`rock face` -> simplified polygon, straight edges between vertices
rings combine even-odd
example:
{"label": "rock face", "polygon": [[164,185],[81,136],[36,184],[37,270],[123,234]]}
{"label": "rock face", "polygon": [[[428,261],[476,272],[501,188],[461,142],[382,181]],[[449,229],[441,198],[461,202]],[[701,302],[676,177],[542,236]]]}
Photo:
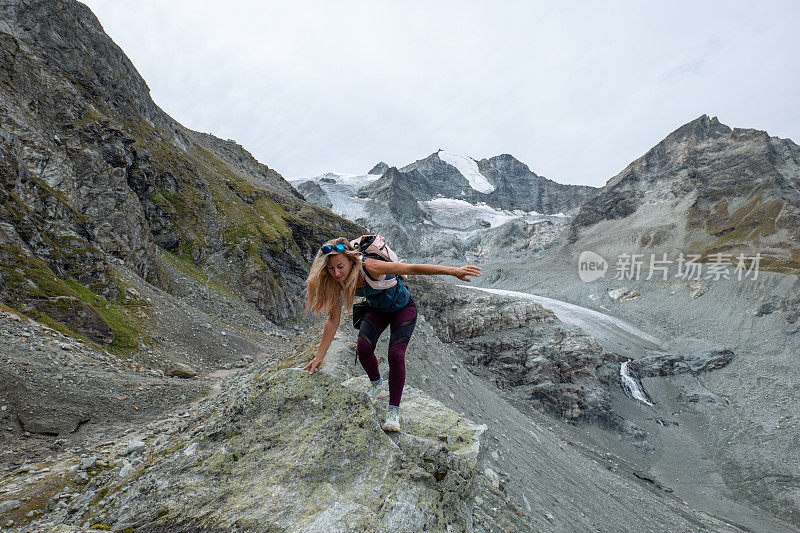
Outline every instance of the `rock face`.
{"label": "rock face", "polygon": [[546,214],[569,213],[577,211],[582,205],[598,193],[597,187],[561,184],[540,176],[531,171],[529,167],[507,153],[477,162],[479,169],[496,188],[488,197],[485,203],[499,208],[511,210],[518,209]]}
{"label": "rock face", "polygon": [[304,197],[308,201],[314,204],[327,209],[331,209],[333,207],[333,203],[319,184],[313,181],[305,181],[299,185],[297,189]]}
{"label": "rock face", "polygon": [[558,417],[573,421],[584,421],[612,429],[622,429],[622,420],[610,409],[609,390],[618,386],[619,356],[606,351],[590,336],[564,327],[551,312],[536,303],[456,288],[435,280],[414,278],[414,296],[427,308],[436,325],[437,334],[444,342],[454,342],[465,351],[467,363],[475,373],[489,379],[498,387]]}
{"label": "rock face", "polygon": [[276,171],[259,162],[243,147],[233,140],[223,140],[209,134],[186,130],[195,142],[211,152],[224,162],[241,177],[259,189],[270,191],[285,197],[302,199],[295,189]]}
{"label": "rock face", "polygon": [[631,362],[629,366],[632,372],[641,377],[667,376],[684,373],[696,373],[720,369],[729,363],[735,355],[731,350],[706,351],[700,354],[658,355],[650,355],[639,358]]}
{"label": "rock face", "polygon": [[407,409],[406,432],[391,438],[380,429],[375,411],[367,396],[359,391],[369,385],[363,377],[342,384],[324,373],[311,377],[301,369],[285,369],[247,383],[227,407],[186,436],[178,437],[162,445],[136,477],[112,495],[113,504],[92,511],[92,524],[113,524],[115,531],[130,527],[142,532],[185,532],[202,530],[291,531],[471,531],[476,471],[485,426],[476,425],[416,391],[407,390],[408,401],[420,409]]}
{"label": "rock face", "polygon": [[298,312],[307,265],[320,242],[338,235],[359,232],[357,226],[309,204],[276,172],[261,164],[236,143],[186,129],[160,110],[150,98],[148,87],[123,52],[112,42],[88,8],[74,1],[3,1],[0,6],[0,169],[0,268],[2,301],[39,319],[56,321],[102,344],[114,343],[120,326],[97,312],[96,297],[113,302],[126,290],[115,275],[111,260],[121,259],[141,277],[165,289],[172,286],[160,259],[160,249],[217,277],[220,285],[273,320],[282,320]]}
{"label": "rock face", "polygon": [[592,250],[598,253],[683,253],[700,254],[706,262],[716,254],[727,254],[736,266],[736,256],[741,253],[748,257],[760,252],[762,268],[791,273],[800,273],[800,244],[796,239],[800,229],[800,148],[790,140],[771,137],[765,132],[752,129],[732,129],[713,118],[704,115],[678,129],[610,180],[597,195],[583,206],[572,222],[568,238],[573,251]]}
{"label": "rock face", "polygon": [[418,187],[425,187],[427,183],[425,180],[410,180],[402,173],[393,167],[385,172],[380,179],[360,191],[359,194],[365,193],[371,200],[367,205],[367,209],[372,219],[381,221],[385,223],[398,222],[404,225],[413,225],[421,223],[425,218],[425,214],[420,207],[415,197],[415,192]]}
{"label": "rock face", "polygon": [[541,254],[550,248],[557,238],[563,231],[568,223],[566,219],[555,218],[536,222],[528,222],[524,220],[512,220],[498,227],[495,231],[477,235],[464,241],[463,248],[474,251],[475,260],[482,260],[514,254],[524,257],[536,254]]}

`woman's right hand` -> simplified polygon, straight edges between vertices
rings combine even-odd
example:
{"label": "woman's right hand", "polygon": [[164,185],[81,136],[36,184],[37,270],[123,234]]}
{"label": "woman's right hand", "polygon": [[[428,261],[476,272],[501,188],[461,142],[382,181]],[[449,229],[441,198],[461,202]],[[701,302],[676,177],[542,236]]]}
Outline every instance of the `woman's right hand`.
{"label": "woman's right hand", "polygon": [[314,371],[320,369],[324,360],[324,356],[320,358],[319,356],[315,356],[313,360],[308,363],[304,368],[304,370],[308,370],[309,374],[313,374]]}

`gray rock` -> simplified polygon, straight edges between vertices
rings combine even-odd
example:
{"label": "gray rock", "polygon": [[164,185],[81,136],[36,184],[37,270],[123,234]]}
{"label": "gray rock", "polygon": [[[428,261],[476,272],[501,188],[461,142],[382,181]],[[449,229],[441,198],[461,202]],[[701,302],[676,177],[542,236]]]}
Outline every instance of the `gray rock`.
{"label": "gray rock", "polygon": [[9,511],[20,507],[22,503],[20,500],[7,500],[0,502],[0,515]]}
{"label": "gray rock", "polygon": [[633,361],[629,365],[629,370],[640,377],[665,376],[686,373],[699,373],[719,369],[730,363],[734,356],[732,350],[724,350],[709,351],[698,354],[662,354],[645,356]]}
{"label": "gray rock", "polygon": [[172,362],[165,375],[172,377],[176,377],[184,379],[188,379],[193,378],[197,376],[197,371],[190,366],[184,363],[176,362]]}
{"label": "gray rock", "polygon": [[490,484],[495,490],[499,490],[500,486],[500,478],[498,474],[492,469],[487,466],[484,470],[484,474],[486,475],[489,480]]}
{"label": "gray rock", "polygon": [[[210,419],[198,440],[197,450],[191,457],[181,453],[155,456],[142,472],[114,493],[115,505],[98,506],[96,521],[149,532],[168,525],[175,530],[210,526],[220,529],[245,528],[251,531],[292,530],[301,522],[311,529],[335,530],[346,524],[355,531],[388,528],[394,531],[471,530],[476,468],[485,426],[476,425],[447,409],[444,405],[408,388],[404,394],[403,432],[391,437],[380,429],[374,408],[364,393],[369,383],[362,377],[343,385],[326,374],[309,375],[300,369],[286,369],[250,382],[227,409]],[[442,443],[435,437],[443,432],[453,435],[452,444]],[[336,487],[333,491],[318,492],[322,485]],[[195,495],[187,501],[187,490]],[[169,509],[167,517],[160,510]]]}
{"label": "gray rock", "polygon": [[99,458],[95,455],[81,459],[79,467],[82,470],[87,470],[96,466],[98,459]]}
{"label": "gray rock", "polygon": [[127,444],[126,451],[126,455],[136,454],[140,454],[144,452],[146,448],[146,444],[143,441],[135,440],[131,441]]}
{"label": "gray rock", "polygon": [[373,175],[381,175],[385,173],[389,168],[389,166],[384,162],[382,161],[378,163],[368,172],[368,174]]}
{"label": "gray rock", "polygon": [[435,279],[415,279],[415,299],[429,310],[428,317],[435,317],[437,335],[441,340],[458,344],[469,356],[464,362],[470,365],[472,371],[485,376],[501,388],[511,392],[554,415],[574,422],[582,420],[607,428],[619,430],[621,419],[611,408],[610,389],[617,386],[618,356],[605,350],[592,338],[580,332],[566,330],[550,311],[533,302],[461,289]]}

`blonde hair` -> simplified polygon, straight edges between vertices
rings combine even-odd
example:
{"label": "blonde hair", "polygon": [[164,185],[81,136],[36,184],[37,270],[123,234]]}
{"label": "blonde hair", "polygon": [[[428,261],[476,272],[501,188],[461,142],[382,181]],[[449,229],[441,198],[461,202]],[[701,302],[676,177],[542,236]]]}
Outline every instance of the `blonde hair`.
{"label": "blonde hair", "polygon": [[323,245],[345,244],[347,249],[342,254],[353,264],[348,276],[341,285],[328,271],[328,257],[334,253],[324,254],[319,249],[311,266],[309,274],[306,280],[306,295],[305,308],[306,312],[312,311],[317,315],[329,310],[337,300],[340,293],[344,293],[344,300],[347,310],[352,309],[357,282],[362,263],[361,253],[355,250],[348,239],[342,237],[325,242]]}

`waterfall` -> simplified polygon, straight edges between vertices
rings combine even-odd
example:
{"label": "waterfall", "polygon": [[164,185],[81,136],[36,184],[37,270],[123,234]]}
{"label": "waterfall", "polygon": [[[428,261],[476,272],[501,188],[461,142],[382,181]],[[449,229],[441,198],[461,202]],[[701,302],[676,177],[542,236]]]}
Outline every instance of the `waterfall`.
{"label": "waterfall", "polygon": [[626,361],[620,364],[620,377],[623,388],[631,397],[648,405],[653,405],[647,398],[637,380],[630,376],[627,368],[630,361]]}

